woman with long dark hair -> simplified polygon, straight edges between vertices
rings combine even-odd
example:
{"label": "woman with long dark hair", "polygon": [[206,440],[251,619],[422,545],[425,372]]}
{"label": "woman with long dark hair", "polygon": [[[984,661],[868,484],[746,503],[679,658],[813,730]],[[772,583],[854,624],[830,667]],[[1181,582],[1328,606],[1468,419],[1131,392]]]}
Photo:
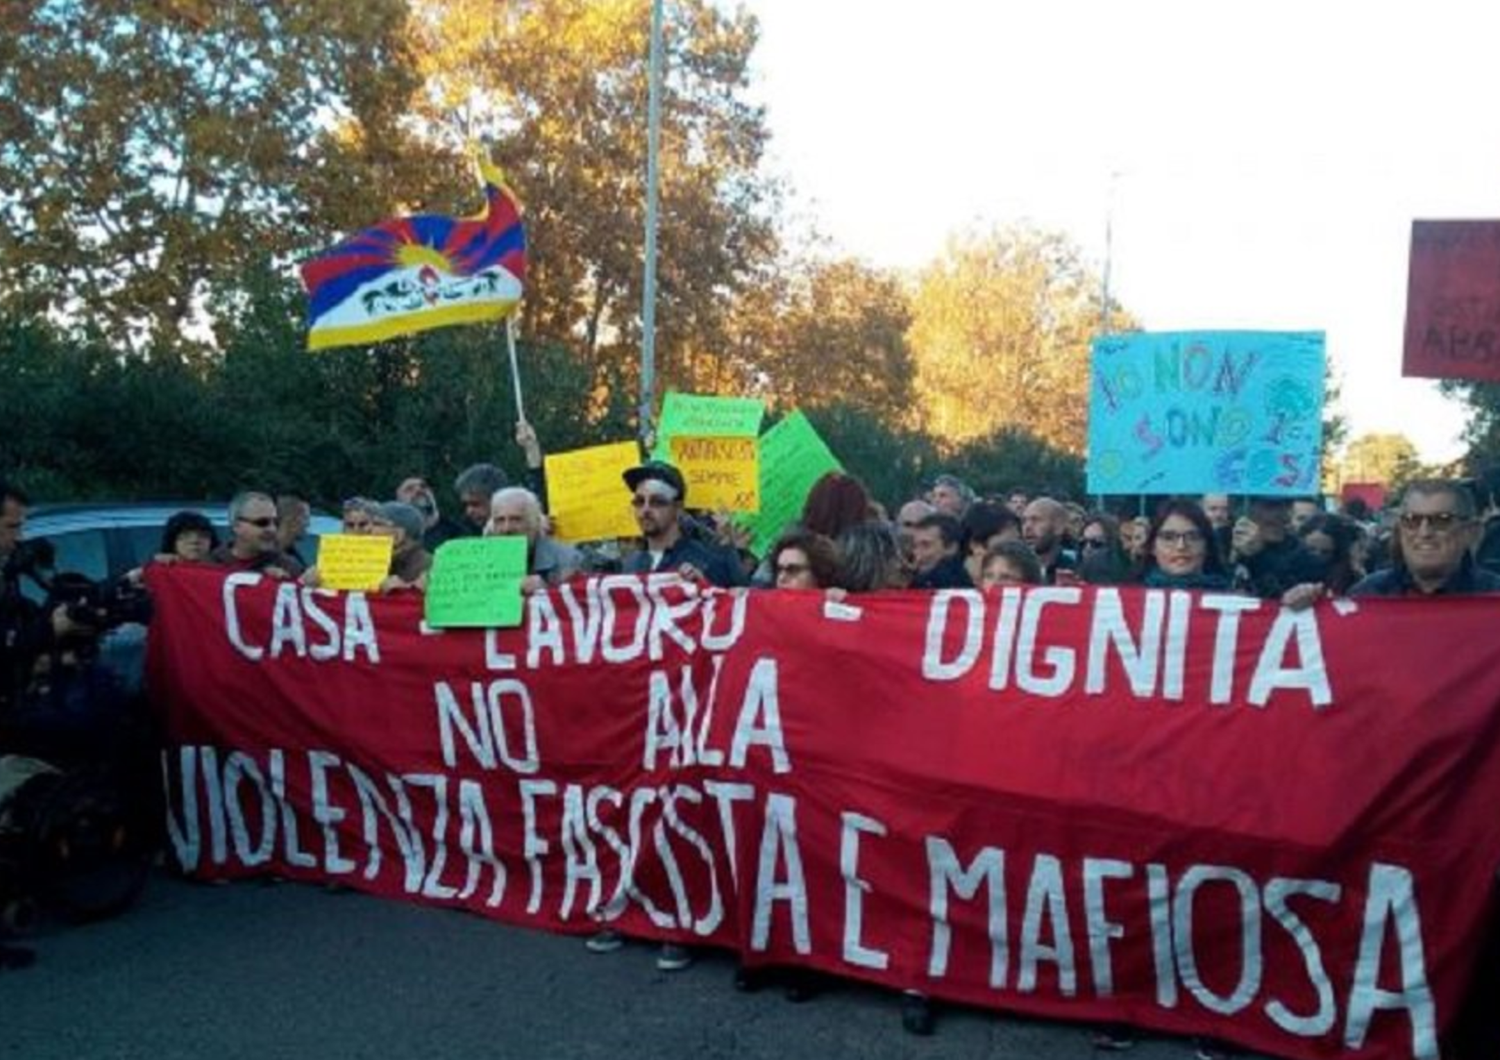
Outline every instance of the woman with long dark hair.
{"label": "woman with long dark hair", "polygon": [[1218,551],[1212,527],[1201,506],[1193,500],[1175,499],[1161,506],[1148,532],[1143,552],[1144,563],[1142,583],[1149,587],[1224,590],[1230,588],[1232,579]]}
{"label": "woman with long dark hair", "polygon": [[1361,579],[1365,573],[1358,563],[1355,553],[1359,540],[1359,530],[1351,520],[1335,514],[1320,514],[1312,517],[1303,525],[1299,533],[1303,546],[1324,568],[1322,583],[1328,593],[1339,596],[1346,595],[1350,587]]}

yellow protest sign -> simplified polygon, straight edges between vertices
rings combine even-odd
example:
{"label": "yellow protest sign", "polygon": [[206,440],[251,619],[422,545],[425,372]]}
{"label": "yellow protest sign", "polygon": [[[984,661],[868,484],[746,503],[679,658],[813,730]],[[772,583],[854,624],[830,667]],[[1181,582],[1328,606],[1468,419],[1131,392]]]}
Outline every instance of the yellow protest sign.
{"label": "yellow protest sign", "polygon": [[671,462],[682,472],[686,484],[688,506],[699,509],[755,513],[760,509],[758,440],[754,437],[725,437],[675,436],[670,439]]}
{"label": "yellow protest sign", "polygon": [[630,493],[621,477],[625,471],[640,464],[640,450],[634,441],[603,445],[545,456],[545,471],[550,514],[553,524],[553,536],[566,541],[590,541],[637,536],[640,532],[630,512]]}
{"label": "yellow protest sign", "polygon": [[318,539],[317,565],[323,587],[339,590],[375,590],[388,574],[392,556],[393,538],[385,535],[325,534]]}

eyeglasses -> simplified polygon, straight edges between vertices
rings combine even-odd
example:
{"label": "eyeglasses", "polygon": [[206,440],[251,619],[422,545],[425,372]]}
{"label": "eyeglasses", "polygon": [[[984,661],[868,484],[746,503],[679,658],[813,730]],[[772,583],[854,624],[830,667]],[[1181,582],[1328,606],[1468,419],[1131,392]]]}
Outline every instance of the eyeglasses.
{"label": "eyeglasses", "polygon": [[1086,537],[1081,540],[1081,547],[1086,550],[1102,548],[1107,545],[1107,541],[1102,538],[1096,538]]}
{"label": "eyeglasses", "polygon": [[238,517],[237,522],[246,523],[262,529],[278,526],[279,520],[276,516],[268,516],[257,518]]}
{"label": "eyeglasses", "polygon": [[775,569],[775,573],[779,577],[784,575],[790,577],[799,577],[809,572],[811,568],[808,564],[789,563],[787,564],[778,564]]}
{"label": "eyeglasses", "polygon": [[672,500],[658,495],[634,495],[631,501],[632,507],[639,509],[644,507],[659,508],[664,508],[676,503]]}
{"label": "eyeglasses", "polygon": [[1447,511],[1434,513],[1402,513],[1398,519],[1403,530],[1416,531],[1425,525],[1438,533],[1445,533],[1468,521],[1455,512]]}
{"label": "eyeglasses", "polygon": [[1204,536],[1197,530],[1178,531],[1162,530],[1157,533],[1156,541],[1169,547],[1196,547],[1204,543]]}

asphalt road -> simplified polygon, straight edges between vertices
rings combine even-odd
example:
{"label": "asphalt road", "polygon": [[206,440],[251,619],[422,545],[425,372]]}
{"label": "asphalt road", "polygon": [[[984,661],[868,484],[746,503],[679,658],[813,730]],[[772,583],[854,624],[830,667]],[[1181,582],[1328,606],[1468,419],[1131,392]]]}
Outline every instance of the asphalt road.
{"label": "asphalt road", "polygon": [[[1006,1057],[1063,1060],[1097,1057],[1085,1026],[997,1017],[980,1011],[943,1009],[935,1036],[917,1039],[901,1031],[899,998],[867,987],[843,983],[803,1005],[788,1003],[776,989],[749,995],[734,991],[730,957],[711,953],[683,973],[658,973],[652,948],[634,944],[613,955],[590,954],[577,939],[509,927],[469,915],[303,885],[248,882],[213,888],[160,875],[152,880],[140,905],[123,917],[89,926],[47,928],[31,941],[40,960],[26,971],[0,971],[0,1056],[32,1059],[124,1058],[380,1058],[619,1058],[640,1056],[784,1060],[805,1057],[895,1058]],[[1182,1040],[1147,1038],[1127,1055],[1133,1060],[1188,1060],[1194,1051]]]}

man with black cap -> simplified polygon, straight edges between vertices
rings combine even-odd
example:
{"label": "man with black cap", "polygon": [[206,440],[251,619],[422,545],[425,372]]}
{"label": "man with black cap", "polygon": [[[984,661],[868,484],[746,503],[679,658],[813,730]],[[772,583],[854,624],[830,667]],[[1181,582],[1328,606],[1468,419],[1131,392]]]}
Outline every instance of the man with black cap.
{"label": "man with black cap", "polygon": [[[744,576],[736,556],[685,534],[681,523],[686,493],[686,484],[678,468],[664,462],[650,461],[623,473],[625,484],[632,490],[632,511],[643,535],[645,548],[626,559],[624,573],[675,572],[687,580],[726,587],[744,584]],[[679,971],[691,965],[692,956],[685,946],[667,942],[661,946],[656,964],[660,971]],[[585,946],[594,953],[608,953],[620,949],[625,938],[613,929],[604,929],[588,939]]]}
{"label": "man with black cap", "polygon": [[655,571],[673,571],[689,580],[706,582],[721,587],[744,585],[744,573],[736,556],[685,533],[682,518],[686,495],[686,484],[679,470],[669,463],[652,461],[624,472],[623,479],[632,492],[631,502],[634,516],[644,538],[645,548],[628,559],[624,567],[625,573],[643,573]]}

